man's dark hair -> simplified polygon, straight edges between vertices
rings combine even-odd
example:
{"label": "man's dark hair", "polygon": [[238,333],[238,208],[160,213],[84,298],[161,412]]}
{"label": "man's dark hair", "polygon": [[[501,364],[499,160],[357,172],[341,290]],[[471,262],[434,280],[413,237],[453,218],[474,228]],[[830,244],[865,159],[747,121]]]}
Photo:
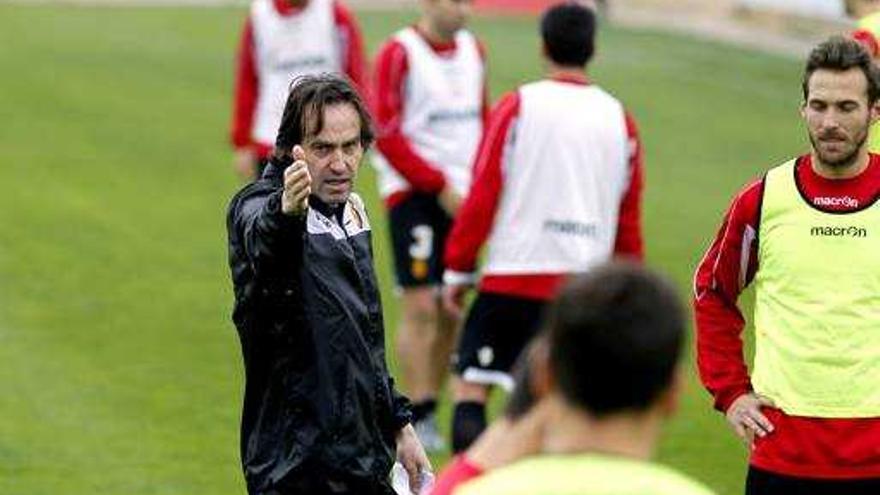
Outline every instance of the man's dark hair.
{"label": "man's dark hair", "polygon": [[814,48],[808,56],[802,80],[802,89],[805,102],[809,97],[809,82],[814,72],[821,69],[837,71],[846,71],[853,68],[859,68],[864,74],[867,81],[867,95],[869,105],[873,105],[880,96],[880,75],[869,54],[860,43],[850,38],[838,35],[831,37]]}
{"label": "man's dark hair", "polygon": [[596,21],[595,14],[591,9],[577,3],[571,2],[555,5],[544,12],[540,25],[541,33],[547,56],[556,64],[573,67],[584,67],[594,54]]}
{"label": "man's dark hair", "polygon": [[572,280],[562,292],[550,310],[548,325],[550,340],[550,364],[560,394],[572,405],[598,417],[628,411],[645,411],[671,383],[681,353],[685,329],[684,312],[674,288],[662,278],[635,264],[618,262],[600,266]]}
{"label": "man's dark hair", "polygon": [[324,109],[329,106],[342,103],[349,103],[356,109],[360,119],[360,142],[365,151],[372,144],[374,137],[371,118],[366,106],[350,82],[341,76],[333,74],[299,76],[291,83],[291,87],[283,113],[276,140],[273,162],[282,166],[288,166],[292,161],[290,153],[293,146],[303,143],[305,138],[320,133],[323,126]]}

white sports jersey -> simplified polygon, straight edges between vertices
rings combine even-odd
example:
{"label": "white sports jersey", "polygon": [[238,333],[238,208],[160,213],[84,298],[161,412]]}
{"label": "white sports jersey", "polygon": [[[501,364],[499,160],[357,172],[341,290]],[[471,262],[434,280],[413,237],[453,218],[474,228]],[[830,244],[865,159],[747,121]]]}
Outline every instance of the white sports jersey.
{"label": "white sports jersey", "polygon": [[629,181],[628,142],[625,112],[620,102],[596,85],[580,85],[548,80],[527,84],[519,89],[520,107],[519,115],[509,130],[502,159],[503,191],[489,242],[488,260],[483,274],[568,273],[585,271],[595,264],[607,260],[612,254],[617,230],[619,209]]}
{"label": "white sports jersey", "polygon": [[[483,125],[482,118],[484,67],[475,36],[462,29],[455,35],[456,53],[450,57],[439,56],[413,27],[398,31],[394,38],[405,48],[409,68],[404,93],[402,131],[417,154],[442,171],[448,182],[460,196],[465,196],[470,185],[472,164],[481,135]],[[408,183],[388,162],[380,153],[376,152],[373,161],[379,173],[380,191],[383,197],[409,188]]]}
{"label": "white sports jersey", "polygon": [[330,72],[338,73],[341,69],[340,50],[334,22],[332,0],[310,0],[302,11],[293,15],[283,16],[277,12],[272,0],[256,0],[252,3],[251,12],[259,89],[252,134],[258,143],[270,144],[274,143],[291,83],[297,76]]}

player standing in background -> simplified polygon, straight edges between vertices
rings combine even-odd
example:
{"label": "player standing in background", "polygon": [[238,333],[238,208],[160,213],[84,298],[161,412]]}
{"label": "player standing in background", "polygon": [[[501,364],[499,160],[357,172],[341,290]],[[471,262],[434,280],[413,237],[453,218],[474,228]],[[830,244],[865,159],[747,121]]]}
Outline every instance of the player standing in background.
{"label": "player standing in background", "polygon": [[[736,434],[748,445],[750,456],[746,491],[748,495],[828,494],[867,495],[880,493],[880,254],[880,156],[868,152],[866,142],[869,126],[878,120],[880,91],[877,70],[864,50],[850,38],[834,37],[815,48],[809,56],[803,76],[803,116],[812,146],[811,152],[770,170],[763,178],[750,184],[736,196],[712,245],[696,270],[694,303],[697,331],[697,356],[701,379]],[[755,356],[750,375],[743,354],[744,317],[736,302],[741,292],[755,281]]]}
{"label": "player standing in background", "polygon": [[[857,29],[851,33],[852,37],[861,44],[868,51],[875,63],[880,57],[880,0],[845,0],[846,13],[857,20]],[[880,125],[873,125],[869,135],[869,149],[873,152],[880,152]]]}
{"label": "player standing in background", "polygon": [[458,321],[450,318],[442,311],[439,287],[442,275],[442,249],[455,211],[470,185],[472,165],[488,111],[484,51],[475,36],[464,27],[470,13],[470,0],[422,0],[422,15],[416,24],[398,31],[381,47],[375,66],[375,115],[378,122],[377,154],[373,158],[379,174],[380,191],[388,207],[397,281],[401,289],[401,316],[397,332],[397,347],[406,389],[413,402],[413,421],[427,449],[435,452],[444,446],[434,418],[438,394],[447,373]]}
{"label": "player standing in background", "polygon": [[232,144],[235,149],[234,166],[236,173],[244,180],[252,180],[258,177],[270,156],[292,80],[301,75],[325,73],[342,73],[348,76],[362,96],[366,100],[366,60],[361,32],[353,13],[339,0],[253,0],[244,26],[237,56],[233,110],[230,134]]}
{"label": "player standing in background", "polygon": [[488,237],[488,255],[478,295],[470,310],[457,351],[453,382],[455,407],[453,417],[453,448],[457,453],[467,448],[486,426],[485,406],[490,386],[512,387],[509,369],[538,328],[545,303],[552,299],[568,274],[583,272],[617,254],[640,260],[643,256],[640,210],[643,171],[641,153],[635,123],[619,101],[588,80],[584,70],[594,51],[595,17],[593,10],[573,2],[550,7],[542,17],[541,27],[547,71],[545,80],[525,85],[502,98],[492,113],[475,164],[473,185],[456,219],[445,249],[444,302],[450,313],[461,314],[464,294],[474,284],[477,255]]}
{"label": "player standing in background", "polygon": [[878,36],[880,36],[880,0],[844,0],[846,14],[857,21],[857,28],[851,33],[853,38],[860,42],[869,52],[876,59],[880,53],[880,43],[878,43]]}

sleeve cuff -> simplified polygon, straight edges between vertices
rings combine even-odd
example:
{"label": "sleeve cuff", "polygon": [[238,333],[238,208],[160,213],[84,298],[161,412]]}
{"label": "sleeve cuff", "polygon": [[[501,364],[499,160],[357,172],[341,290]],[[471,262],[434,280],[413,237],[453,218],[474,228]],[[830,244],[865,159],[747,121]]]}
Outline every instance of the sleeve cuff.
{"label": "sleeve cuff", "polygon": [[724,414],[736,399],[743,395],[751,392],[752,390],[750,386],[746,387],[738,388],[722,391],[715,395],[715,408],[720,412]]}
{"label": "sleeve cuff", "polygon": [[476,276],[474,272],[462,272],[446,269],[443,274],[443,283],[446,285],[474,285],[476,282]]}
{"label": "sleeve cuff", "polygon": [[399,411],[395,414],[393,427],[395,432],[400,430],[406,426],[411,423],[411,413],[408,407],[402,411]]}
{"label": "sleeve cuff", "polygon": [[431,181],[430,185],[427,192],[438,194],[444,190],[447,185],[447,179],[442,173],[438,172],[438,179]]}
{"label": "sleeve cuff", "polygon": [[305,225],[305,220],[308,209],[301,215],[288,215],[283,212],[281,206],[281,197],[284,191],[278,190],[269,196],[266,203],[266,212],[273,224],[282,229],[291,228],[301,228]]}
{"label": "sleeve cuff", "polygon": [[254,144],[250,137],[241,135],[238,133],[232,133],[230,137],[230,142],[233,148],[237,150],[247,148],[251,148]]}

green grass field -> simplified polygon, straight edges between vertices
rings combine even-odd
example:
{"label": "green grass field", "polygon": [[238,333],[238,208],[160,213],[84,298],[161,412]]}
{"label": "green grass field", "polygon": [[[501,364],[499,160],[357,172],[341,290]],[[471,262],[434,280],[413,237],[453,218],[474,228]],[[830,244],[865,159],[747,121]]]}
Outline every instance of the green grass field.
{"label": "green grass field", "polygon": [[[226,263],[224,209],[236,187],[227,140],[233,54],[244,9],[97,9],[0,5],[0,227],[0,493],[9,495],[154,494],[244,494],[237,449],[242,369],[236,333],[230,322],[231,293]],[[603,31],[592,77],[625,101],[640,122],[647,155],[645,226],[650,263],[673,277],[688,298],[692,272],[733,193],[750,177],[806,147],[797,114],[800,64],[685,37],[610,28]],[[722,494],[741,493],[746,455],[697,383],[689,357],[690,389],[660,448],[659,459],[708,483]],[[541,73],[534,19],[478,19],[473,27],[488,43],[493,97]],[[389,323],[396,316],[383,214],[376,197],[372,171],[364,168],[359,187],[373,211],[378,261]],[[362,21],[372,54],[383,37],[413,18],[412,14],[363,13]]]}

